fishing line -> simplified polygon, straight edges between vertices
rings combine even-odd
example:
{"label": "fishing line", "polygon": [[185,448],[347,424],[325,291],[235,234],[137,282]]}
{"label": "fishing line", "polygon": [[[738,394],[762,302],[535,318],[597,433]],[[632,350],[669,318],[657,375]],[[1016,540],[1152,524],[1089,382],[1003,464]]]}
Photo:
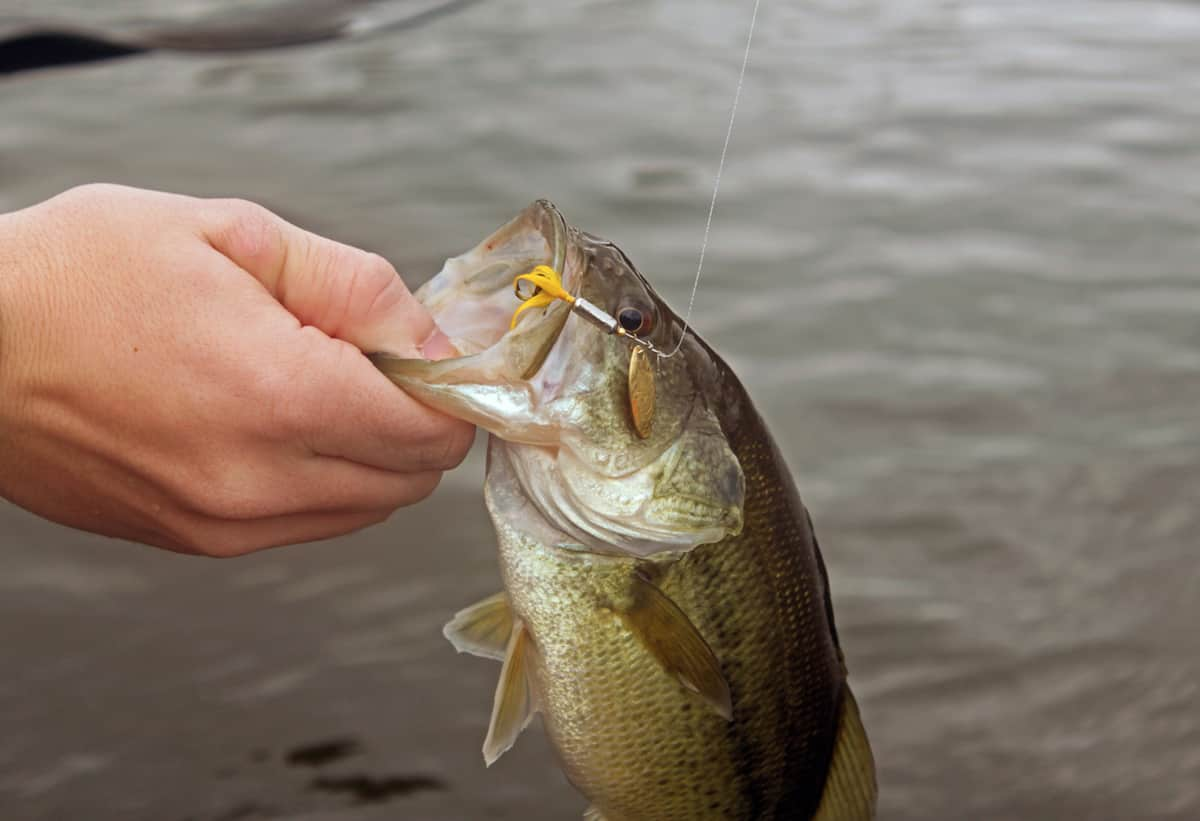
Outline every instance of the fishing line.
{"label": "fishing line", "polygon": [[680,350],[689,327],[701,278],[723,172],[734,129],[735,122],[748,64],[761,0],[755,0],[744,54],[733,100],[727,129],[714,182],[713,190],[705,226],[694,283],[684,321],[676,346],[668,353],[659,353],[660,358],[670,358]]}
{"label": "fishing line", "polygon": [[[587,300],[570,294],[563,287],[560,273],[550,266],[541,265],[513,279],[514,291],[521,304],[512,317],[509,329],[515,328],[522,313],[526,310],[545,307],[557,300],[562,300],[571,305],[572,311],[611,334],[623,336],[637,346],[663,359],[672,357],[679,352],[688,331],[701,278],[722,177],[733,133],[751,51],[754,33],[761,0],[755,0],[744,52],[710,201],[694,282],[680,335],[674,348],[669,352],[661,351],[647,339],[641,338],[623,328],[618,320]],[[532,290],[524,291],[522,285],[528,285]]]}

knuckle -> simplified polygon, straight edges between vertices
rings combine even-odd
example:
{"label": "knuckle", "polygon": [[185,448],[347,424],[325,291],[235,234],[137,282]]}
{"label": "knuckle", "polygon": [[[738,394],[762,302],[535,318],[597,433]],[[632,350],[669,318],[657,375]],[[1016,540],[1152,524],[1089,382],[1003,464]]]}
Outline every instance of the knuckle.
{"label": "knuckle", "polygon": [[48,201],[47,205],[56,213],[68,217],[94,219],[98,216],[106,218],[112,218],[112,206],[114,202],[128,200],[134,190],[121,186],[108,183],[86,183],[70,188]]}
{"label": "knuckle", "polygon": [[329,292],[325,301],[325,328],[331,336],[354,340],[361,344],[370,344],[364,335],[370,336],[393,308],[409,296],[398,274],[389,262],[379,255],[342,244],[334,244],[327,255],[329,264],[324,279]]}
{"label": "knuckle", "polygon": [[364,256],[361,265],[363,275],[361,282],[364,289],[368,291],[370,296],[377,300],[388,294],[402,283],[397,272],[390,262],[380,255],[373,252],[363,252]]}
{"label": "knuckle", "polygon": [[318,282],[323,283],[325,290],[326,314],[323,324],[330,329],[331,335],[336,336],[346,330],[346,325],[353,321],[354,308],[364,290],[368,278],[364,269],[349,249],[334,244],[326,253],[318,255],[318,262],[312,267],[319,272]]}
{"label": "knuckle", "polygon": [[464,423],[456,422],[442,440],[441,450],[438,454],[433,467],[443,471],[451,470],[459,466],[467,456],[474,441],[475,435],[474,428]]}
{"label": "knuckle", "polygon": [[118,186],[107,183],[90,182],[74,186],[61,193],[60,197],[65,200],[77,201],[81,200],[88,201],[95,199],[107,199],[123,190]]}
{"label": "knuckle", "polygon": [[400,280],[392,266],[382,256],[338,243],[320,242],[313,245],[316,258],[312,262],[312,269],[318,273],[317,279],[327,292],[322,299],[322,326],[334,337],[357,333],[364,322],[368,322],[378,310],[396,299],[395,289]]}
{"label": "knuckle", "polygon": [[234,226],[252,224],[261,221],[270,221],[271,213],[264,207],[247,199],[237,198],[225,198],[211,201],[222,211],[228,226]]}
{"label": "knuckle", "polygon": [[116,197],[126,198],[142,192],[137,189],[122,185],[104,182],[90,182],[80,184],[66,190],[62,196],[80,199],[100,199],[108,201]]}
{"label": "knuckle", "polygon": [[430,413],[431,417],[421,429],[413,433],[410,440],[415,455],[414,462],[418,469],[445,471],[456,467],[464,460],[474,441],[475,431],[474,427],[462,421]]}
{"label": "knuckle", "polygon": [[237,199],[216,200],[218,210],[216,233],[228,256],[250,265],[269,264],[278,258],[282,245],[280,228],[273,214],[262,206],[247,200]]}
{"label": "knuckle", "polygon": [[381,256],[372,252],[365,252],[361,265],[361,272],[356,281],[358,292],[355,296],[356,302],[362,306],[362,315],[369,316],[381,307],[390,307],[384,304],[398,298],[397,287],[400,283],[399,276],[391,264]]}

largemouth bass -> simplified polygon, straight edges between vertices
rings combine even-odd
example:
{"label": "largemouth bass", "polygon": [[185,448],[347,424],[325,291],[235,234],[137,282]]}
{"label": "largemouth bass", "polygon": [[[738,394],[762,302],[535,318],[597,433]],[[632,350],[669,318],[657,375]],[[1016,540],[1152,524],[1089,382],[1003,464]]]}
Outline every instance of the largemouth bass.
{"label": "largemouth bass", "polygon": [[[489,765],[511,746],[537,711],[571,781],[593,802],[585,817],[613,821],[671,821],[675,819],[869,819],[874,813],[876,786],[871,751],[850,689],[834,623],[828,580],[811,522],[782,456],[740,382],[720,357],[672,312],[617,246],[568,226],[554,205],[536,202],[470,252],[448,261],[442,272],[416,293],[463,355],[439,362],[372,357],[390,379],[432,406],[473,422],[490,431],[485,499],[498,536],[504,591],[458,613],[445,630],[457,649],[503,662],[483,754]],[[580,318],[566,302],[543,298],[509,324],[519,303],[513,292],[514,278],[542,264],[561,274],[564,288],[614,317],[625,335],[609,334]],[[682,337],[677,355],[647,354],[629,336],[669,353]]]}

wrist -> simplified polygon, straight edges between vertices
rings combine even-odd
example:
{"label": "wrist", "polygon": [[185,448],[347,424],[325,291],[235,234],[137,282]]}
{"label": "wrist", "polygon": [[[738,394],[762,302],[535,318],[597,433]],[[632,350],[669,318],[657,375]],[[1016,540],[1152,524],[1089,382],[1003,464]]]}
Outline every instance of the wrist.
{"label": "wrist", "polygon": [[43,301],[40,296],[53,263],[42,235],[44,231],[36,208],[0,215],[0,441],[7,439],[11,432],[10,427],[24,402],[26,392],[22,388],[33,374],[33,362],[36,357],[39,304]]}

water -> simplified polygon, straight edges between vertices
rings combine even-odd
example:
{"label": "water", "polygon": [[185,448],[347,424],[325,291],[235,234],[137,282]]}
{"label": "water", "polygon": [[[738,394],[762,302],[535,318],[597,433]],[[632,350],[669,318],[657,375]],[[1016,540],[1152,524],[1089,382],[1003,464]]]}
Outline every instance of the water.
{"label": "water", "polygon": [[[840,632],[879,763],[882,819],[1191,819],[1200,815],[1200,412],[1200,154],[1200,5],[1189,2],[930,0],[764,2],[694,324],[735,366],[769,419],[813,512],[830,569]],[[536,729],[490,771],[479,757],[497,666],[454,654],[438,633],[450,612],[498,588],[477,458],[451,477],[432,501],[356,537],[220,563],[162,554],[52,527],[11,508],[0,509],[0,806],[6,819],[572,819],[583,809]],[[79,182],[99,180],[261,201],[306,226],[386,254],[415,284],[537,196],[551,196],[574,223],[618,242],[679,308],[685,305],[752,3],[604,0],[559,5],[490,0],[416,31],[287,51],[216,57],[159,56],[10,78],[0,85],[0,210],[29,204]],[[18,7],[85,21],[231,10],[237,2],[59,1]],[[353,739],[359,748],[319,768],[287,761],[298,746]]]}

